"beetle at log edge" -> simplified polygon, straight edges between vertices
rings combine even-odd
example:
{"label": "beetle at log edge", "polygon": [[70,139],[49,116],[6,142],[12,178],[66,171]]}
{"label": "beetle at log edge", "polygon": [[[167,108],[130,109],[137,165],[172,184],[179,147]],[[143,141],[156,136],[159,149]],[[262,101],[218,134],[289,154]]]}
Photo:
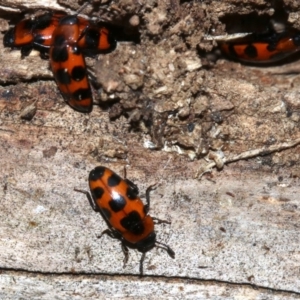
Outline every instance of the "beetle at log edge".
{"label": "beetle at log edge", "polygon": [[154,229],[154,221],[169,223],[168,222],[153,218],[148,215],[150,207],[150,192],[154,185],[148,187],[146,191],[146,205],[144,205],[138,195],[138,188],[134,183],[127,179],[123,179],[113,171],[103,166],[98,166],[89,173],[89,184],[91,192],[75,189],[73,190],[86,194],[89,202],[94,211],[100,212],[110,228],[103,231],[101,235],[106,234],[113,238],[118,239],[122,242],[122,249],[125,255],[124,262],[124,268],[128,260],[128,247],[136,249],[142,253],[140,264],[140,273],[143,277],[143,264],[145,257],[145,253],[150,250],[155,246],[164,249],[172,258],[176,257],[174,251],[167,245],[157,241]]}

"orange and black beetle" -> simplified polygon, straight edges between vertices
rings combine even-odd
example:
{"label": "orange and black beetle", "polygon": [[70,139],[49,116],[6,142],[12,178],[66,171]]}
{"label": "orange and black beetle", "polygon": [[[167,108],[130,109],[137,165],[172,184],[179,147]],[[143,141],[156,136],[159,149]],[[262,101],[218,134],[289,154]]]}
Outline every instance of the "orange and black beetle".
{"label": "orange and black beetle", "polygon": [[[61,19],[68,15],[65,13],[59,13],[49,12],[34,18],[23,19],[13,27],[6,32],[4,36],[3,43],[5,47],[20,48],[21,50],[22,57],[29,55],[30,51],[33,49],[39,50],[44,58],[46,57],[52,43],[52,34],[59,24]],[[82,17],[78,17],[80,36],[78,43],[79,47],[89,54],[94,54],[112,50],[116,47],[116,42],[108,26],[101,23],[94,23]]]}
{"label": "orange and black beetle", "polygon": [[87,19],[74,15],[67,15],[64,13],[47,13],[32,19],[24,19],[6,33],[3,40],[4,46],[14,48],[21,48],[22,57],[29,55],[31,49],[36,49],[40,51],[42,58],[48,58],[50,48],[50,64],[57,84],[65,100],[71,107],[80,112],[87,113],[91,112],[93,103],[92,94],[87,74],[84,55],[92,55],[107,52],[113,50],[116,45],[116,41],[108,28],[102,24],[93,23]]}
{"label": "orange and black beetle", "polygon": [[293,30],[288,30],[281,33],[271,32],[263,34],[252,34],[243,38],[230,40],[226,41],[222,41],[218,42],[220,48],[223,53],[233,58],[244,62],[255,63],[271,63],[276,62],[285,58],[291,55],[296,52],[300,51],[300,32]]}
{"label": "orange and black beetle", "polygon": [[85,191],[74,189],[77,191],[85,193],[93,210],[100,213],[107,223],[109,227],[100,235],[108,234],[110,237],[120,239],[122,243],[122,249],[125,255],[124,262],[124,267],[128,259],[128,250],[127,246],[134,248],[143,253],[140,262],[140,272],[143,276],[143,262],[145,257],[145,253],[156,246],[164,249],[172,258],[176,257],[174,251],[167,245],[157,241],[155,232],[153,218],[148,213],[150,206],[150,193],[152,185],[146,191],[146,197],[147,203],[145,206],[138,195],[138,187],[133,183],[127,179],[123,179],[111,170],[103,166],[99,166],[92,170],[89,175],[89,183],[91,195]]}
{"label": "orange and black beetle", "polygon": [[6,32],[4,36],[3,43],[5,47],[17,48],[21,48],[22,57],[29,55],[32,49],[36,49],[40,51],[43,58],[46,58],[46,55],[49,50],[51,44],[52,34],[54,30],[58,25],[61,18],[67,15],[63,13],[54,13],[50,12],[39,16],[33,19],[31,18],[22,20],[13,27]]}

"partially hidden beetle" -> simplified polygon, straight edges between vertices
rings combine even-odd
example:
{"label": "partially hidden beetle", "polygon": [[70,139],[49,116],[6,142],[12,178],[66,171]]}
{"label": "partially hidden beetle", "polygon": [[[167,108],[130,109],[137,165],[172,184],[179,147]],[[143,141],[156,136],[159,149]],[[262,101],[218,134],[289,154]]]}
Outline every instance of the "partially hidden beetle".
{"label": "partially hidden beetle", "polygon": [[22,57],[28,56],[33,49],[40,50],[42,58],[46,58],[51,44],[52,34],[54,30],[58,25],[61,18],[67,15],[64,13],[55,13],[49,12],[42,15],[32,18],[23,19],[13,27],[6,32],[4,36],[3,43],[5,47],[20,48],[21,50]]}
{"label": "partially hidden beetle", "polygon": [[271,32],[260,34],[252,34],[243,38],[230,40],[226,41],[219,41],[218,43],[221,50],[224,54],[234,59],[249,63],[273,63],[281,60],[295,53],[296,52],[300,51],[300,32],[291,29],[280,33],[275,32]]}
{"label": "partially hidden beetle", "polygon": [[144,205],[138,195],[138,188],[134,183],[127,179],[123,179],[113,171],[103,166],[98,166],[89,173],[89,185],[91,193],[82,190],[74,189],[76,191],[86,194],[89,202],[94,211],[100,212],[110,228],[103,231],[101,235],[106,234],[113,238],[121,240],[122,244],[122,249],[125,255],[124,262],[124,267],[128,260],[128,250],[127,246],[136,249],[142,253],[140,264],[140,274],[143,275],[143,264],[145,257],[145,253],[156,246],[165,250],[172,258],[176,257],[174,251],[167,245],[157,241],[154,229],[154,220],[167,223],[169,222],[159,220],[148,215],[150,207],[150,192],[153,186],[148,187],[146,191],[146,205]]}
{"label": "partially hidden beetle", "polygon": [[17,24],[6,33],[3,40],[4,46],[14,48],[20,48],[23,57],[28,55],[33,48],[39,50],[42,58],[48,58],[50,55],[50,65],[54,75],[58,87],[67,103],[74,109],[80,112],[87,113],[92,112],[93,101],[92,94],[88,78],[84,56],[100,53],[105,53],[112,50],[116,47],[116,41],[108,28],[100,23],[96,24],[85,18],[74,15],[68,15],[64,13],[47,13],[32,19],[24,19]]}

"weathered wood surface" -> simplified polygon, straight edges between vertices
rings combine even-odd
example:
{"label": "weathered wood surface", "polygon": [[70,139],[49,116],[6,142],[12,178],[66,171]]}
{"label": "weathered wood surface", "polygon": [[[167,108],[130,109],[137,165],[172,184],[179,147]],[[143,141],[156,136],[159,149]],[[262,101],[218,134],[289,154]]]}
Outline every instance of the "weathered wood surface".
{"label": "weathered wood surface", "polygon": [[[48,69],[48,63],[35,54],[20,61],[20,52],[4,49],[1,44],[0,53],[0,163],[1,167],[0,180],[1,217],[0,234],[0,299],[67,299],[124,298],[157,299],[157,295],[164,297],[199,299],[300,299],[299,212],[299,146],[272,154],[230,164],[221,171],[205,175],[199,180],[194,178],[196,172],[207,164],[203,159],[192,161],[186,155],[158,150],[145,149],[144,144],[152,139],[149,132],[132,130],[124,115],[111,122],[108,112],[96,106],[90,116],[75,112],[64,103]],[[191,69],[182,75],[173,75],[173,67],[184,70],[187,65],[176,64],[170,66],[176,59],[163,42],[155,44],[145,38],[146,45],[133,45],[121,44],[114,53],[100,57],[98,62],[111,62],[110,70],[120,69],[126,56],[136,51],[137,61],[148,46],[149,67],[143,70],[161,81],[154,87],[165,86],[168,93],[159,95],[154,107],[161,113],[174,105],[185,109],[186,88],[176,96],[178,83],[187,76],[186,85],[192,88],[198,73],[205,88],[205,96],[195,96],[194,111],[204,100],[213,120],[217,112],[231,112],[222,116],[223,122],[213,122],[206,137],[214,150],[222,148],[226,158],[246,151],[300,139],[299,124],[299,62],[267,68],[248,67],[232,62],[220,61],[210,70]],[[87,177],[90,170],[101,163],[121,174],[126,164],[128,177],[139,185],[142,196],[148,185],[159,181],[159,187],[152,192],[151,215],[172,221],[171,225],[157,225],[158,239],[170,245],[177,254],[173,261],[163,250],[155,249],[147,253],[144,266],[146,278],[138,278],[140,253],[131,249],[127,267],[122,267],[123,255],[119,242],[108,237],[96,238],[107,227],[99,215],[93,212],[84,195],[74,192],[74,187],[88,189]],[[194,144],[197,137],[183,131],[183,121],[173,121],[171,114],[168,125],[180,128],[182,132],[176,133],[177,145]],[[20,119],[20,111],[36,100],[37,112],[31,121]],[[229,135],[224,150],[217,132]],[[144,79],[144,89],[151,94],[151,77]],[[191,51],[193,63],[197,64],[199,57]],[[136,61],[132,59],[126,68],[135,68]],[[164,62],[161,68],[155,68],[155,61]],[[205,127],[197,118],[195,124]],[[1,2],[0,6],[9,6],[8,2]],[[197,39],[192,33],[189,39]],[[202,123],[212,122],[204,118]],[[180,96],[184,101],[178,104]],[[126,87],[122,95],[126,97]],[[153,33],[153,28],[146,28]]]}

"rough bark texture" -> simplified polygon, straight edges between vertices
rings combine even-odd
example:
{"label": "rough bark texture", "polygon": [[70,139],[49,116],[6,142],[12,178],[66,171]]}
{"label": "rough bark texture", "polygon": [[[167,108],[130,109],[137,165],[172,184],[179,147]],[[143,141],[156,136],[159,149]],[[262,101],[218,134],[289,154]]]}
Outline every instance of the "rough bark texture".
{"label": "rough bark texture", "polygon": [[[86,60],[102,88],[93,91],[97,104],[89,116],[73,111],[63,100],[53,79],[47,60],[41,60],[38,51],[21,60],[20,51],[0,47],[0,197],[1,201],[0,236],[0,291],[1,299],[66,299],[128,297],[147,299],[166,297],[201,299],[300,299],[299,212],[300,203],[299,194],[300,93],[298,85],[300,64],[296,57],[290,62],[264,67],[243,65],[223,58],[213,62],[215,42],[203,39],[206,34],[226,34],[233,22],[254,15],[254,20],[268,21],[274,13],[273,4],[262,0],[192,1],[163,0],[149,1],[122,0],[87,9],[85,14],[101,17],[123,28],[128,36],[139,34],[140,43],[120,42],[116,51]],[[145,279],[138,278],[140,253],[131,249],[128,264],[123,269],[123,255],[119,242],[108,237],[96,238],[107,227],[100,215],[92,211],[85,196],[74,191],[74,187],[88,189],[87,178],[89,171],[97,165],[106,165],[121,175],[126,164],[128,177],[139,186],[142,197],[148,185],[158,182],[158,187],[152,194],[150,215],[173,222],[156,226],[158,240],[168,244],[177,254],[173,261],[165,251],[156,248],[147,253],[144,265]],[[79,3],[71,1],[50,2],[40,1],[0,1],[1,31],[8,30],[8,22],[21,20],[20,12],[34,13],[38,10],[65,9],[77,10]],[[294,28],[300,29],[299,1],[285,0],[289,12],[288,19]],[[225,162],[238,161],[227,165],[221,170],[200,176],[210,165],[208,157],[218,166],[223,157]],[[253,157],[246,161],[239,158]]]}

